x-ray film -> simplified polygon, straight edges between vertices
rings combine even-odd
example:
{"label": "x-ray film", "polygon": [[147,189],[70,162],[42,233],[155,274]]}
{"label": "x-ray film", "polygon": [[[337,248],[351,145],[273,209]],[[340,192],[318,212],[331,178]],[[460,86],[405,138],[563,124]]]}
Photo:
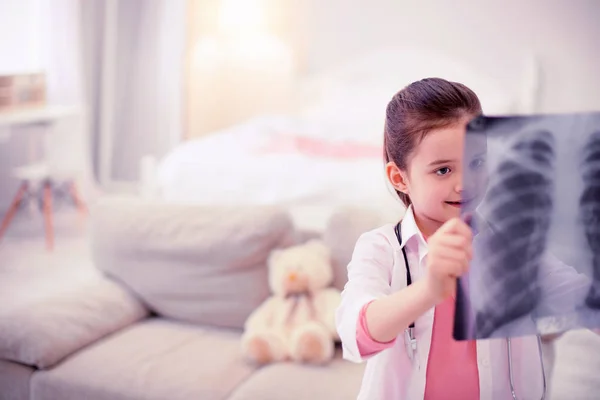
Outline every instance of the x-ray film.
{"label": "x-ray film", "polygon": [[600,328],[600,113],[498,117],[478,117],[469,124],[467,129],[463,175],[463,216],[469,220],[474,232],[473,248],[474,252],[468,273],[458,280],[454,336],[458,340],[549,334],[575,329]]}

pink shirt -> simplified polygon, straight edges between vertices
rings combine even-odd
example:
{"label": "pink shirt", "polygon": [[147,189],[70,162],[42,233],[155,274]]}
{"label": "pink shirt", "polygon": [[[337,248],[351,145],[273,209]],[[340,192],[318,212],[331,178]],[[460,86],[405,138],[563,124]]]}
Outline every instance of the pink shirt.
{"label": "pink shirt", "polygon": [[[452,336],[452,332],[455,307],[455,301],[454,297],[448,297],[445,301],[435,307],[432,337],[426,375],[425,400],[454,399],[476,400],[480,398],[479,381],[479,374],[477,364],[476,341],[455,341]],[[357,327],[357,343],[361,355],[365,356],[373,354],[393,346],[395,340],[383,343],[373,339],[369,332],[366,320],[366,310],[372,301],[364,306],[361,310]]]}

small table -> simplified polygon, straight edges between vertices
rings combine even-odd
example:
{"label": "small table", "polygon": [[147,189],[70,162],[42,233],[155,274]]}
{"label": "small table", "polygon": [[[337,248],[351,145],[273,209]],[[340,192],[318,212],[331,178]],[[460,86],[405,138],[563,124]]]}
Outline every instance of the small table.
{"label": "small table", "polygon": [[8,141],[12,133],[12,128],[18,126],[38,124],[50,124],[59,119],[80,114],[80,108],[75,106],[53,105],[45,105],[47,106],[32,107],[17,109],[11,109],[3,111],[0,110],[0,142]]}
{"label": "small table", "polygon": [[22,125],[42,123],[48,123],[61,118],[75,115],[79,113],[79,107],[74,106],[54,105],[48,105],[46,106],[32,107],[12,110],[0,111],[0,128],[5,127],[10,127],[18,125]]}

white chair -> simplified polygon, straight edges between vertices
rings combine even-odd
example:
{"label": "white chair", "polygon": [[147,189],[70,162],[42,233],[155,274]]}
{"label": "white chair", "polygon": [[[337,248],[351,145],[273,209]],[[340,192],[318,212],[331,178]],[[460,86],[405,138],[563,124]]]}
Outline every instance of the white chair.
{"label": "white chair", "polygon": [[15,168],[10,175],[20,182],[19,187],[7,212],[4,217],[0,226],[0,241],[6,232],[16,212],[32,201],[36,201],[44,215],[46,244],[48,250],[52,251],[54,244],[53,211],[53,201],[69,199],[78,210],[82,218],[88,215],[87,208],[80,195],[77,184],[86,161],[82,156],[87,153],[81,145],[81,132],[78,118],[63,118],[44,123],[45,132],[42,132],[44,145],[44,155],[41,161]]}

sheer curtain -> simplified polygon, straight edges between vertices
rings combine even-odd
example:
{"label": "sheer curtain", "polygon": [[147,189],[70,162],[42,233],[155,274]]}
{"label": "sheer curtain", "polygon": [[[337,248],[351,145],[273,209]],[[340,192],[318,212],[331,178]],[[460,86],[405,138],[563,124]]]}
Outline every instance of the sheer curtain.
{"label": "sheer curtain", "polygon": [[[40,61],[46,73],[47,99],[49,104],[72,106],[77,107],[79,112],[71,117],[64,118],[57,122],[56,127],[51,134],[45,136],[47,155],[54,168],[74,169],[79,171],[79,190],[83,191],[86,198],[92,195],[96,186],[96,182],[93,176],[90,146],[90,131],[88,123],[89,110],[86,104],[84,78],[84,66],[81,15],[81,2],[77,0],[39,0],[39,8],[40,50]],[[60,149],[56,150],[57,145]]]}
{"label": "sheer curtain", "polygon": [[86,67],[87,97],[91,107],[91,122],[94,165],[96,174],[102,186],[109,189],[123,185],[135,184],[139,178],[140,161],[148,154],[159,159],[182,138],[182,79],[184,68],[185,30],[185,0],[130,0],[126,1],[108,0],[81,2],[86,52]]}

